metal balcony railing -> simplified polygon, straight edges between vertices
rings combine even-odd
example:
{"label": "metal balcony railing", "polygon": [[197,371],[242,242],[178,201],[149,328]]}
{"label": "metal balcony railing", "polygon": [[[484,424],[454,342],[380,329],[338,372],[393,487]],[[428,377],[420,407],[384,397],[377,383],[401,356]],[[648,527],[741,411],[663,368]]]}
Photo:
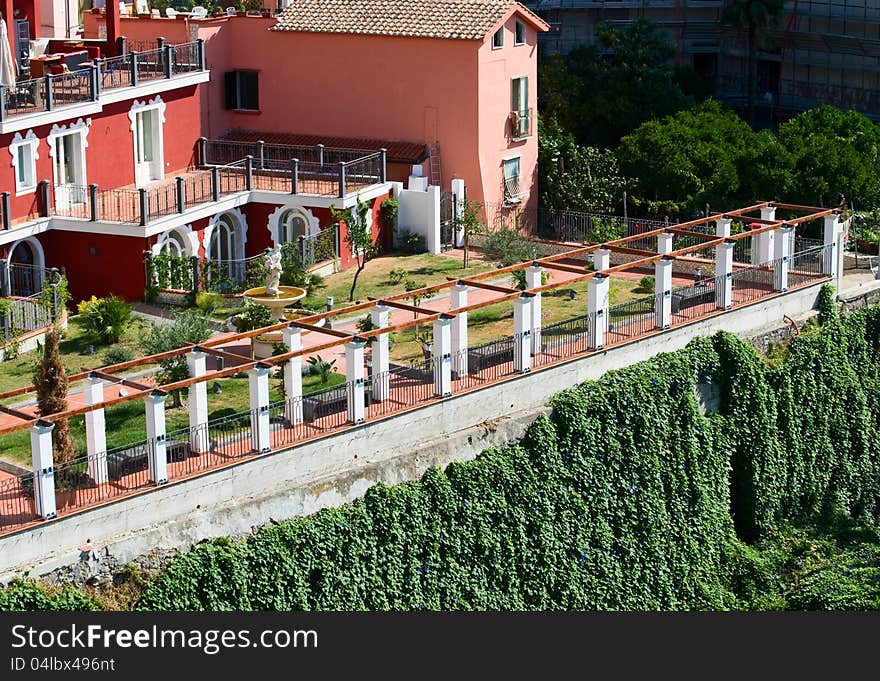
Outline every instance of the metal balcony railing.
{"label": "metal balcony railing", "polygon": [[533,133],[533,114],[532,109],[517,111],[511,111],[509,115],[511,137],[515,140],[529,138]]}
{"label": "metal balcony railing", "polygon": [[519,175],[514,177],[504,178],[503,182],[504,198],[505,203],[512,204],[520,202],[522,198]]}
{"label": "metal balcony railing", "polygon": [[95,59],[88,65],[66,73],[19,81],[13,85],[0,85],[0,122],[8,120],[14,116],[51,111],[70,105],[99,100],[102,92],[119,88],[136,86],[149,80],[170,79],[179,75],[206,70],[204,39],[199,39],[193,42],[176,45],[164,45],[160,48],[141,53],[129,52],[120,56],[106,59]]}

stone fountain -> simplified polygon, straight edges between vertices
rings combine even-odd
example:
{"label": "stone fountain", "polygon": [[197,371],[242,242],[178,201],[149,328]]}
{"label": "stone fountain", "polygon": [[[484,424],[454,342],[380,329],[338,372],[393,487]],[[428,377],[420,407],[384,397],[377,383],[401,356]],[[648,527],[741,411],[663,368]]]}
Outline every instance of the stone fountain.
{"label": "stone fountain", "polygon": [[[245,290],[243,295],[246,300],[266,306],[270,309],[273,324],[286,320],[285,308],[306,296],[306,291],[298,287],[280,285],[280,277],[282,272],[281,253],[279,247],[266,249],[264,257],[268,268],[267,280],[264,287],[258,287]],[[263,359],[272,355],[273,344],[283,342],[282,332],[267,333],[254,337],[252,344],[255,359]]]}

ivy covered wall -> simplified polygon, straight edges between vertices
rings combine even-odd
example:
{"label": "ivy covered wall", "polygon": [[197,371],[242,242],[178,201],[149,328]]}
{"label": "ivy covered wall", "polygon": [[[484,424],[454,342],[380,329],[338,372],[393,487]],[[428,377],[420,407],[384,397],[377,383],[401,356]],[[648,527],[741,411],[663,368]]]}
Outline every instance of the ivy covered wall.
{"label": "ivy covered wall", "polygon": [[[552,417],[537,420],[519,444],[484,452],[474,461],[451,464],[445,471],[429,470],[419,481],[390,487],[377,485],[355,504],[267,526],[241,542],[211,540],[176,558],[143,592],[139,609],[224,609],[261,610],[364,609],[674,609],[755,607],[754,590],[765,592],[772,581],[758,547],[790,524],[854,518],[871,524],[880,501],[880,306],[839,319],[829,289],[822,291],[820,322],[770,359],[760,358],[744,341],[725,333],[693,341],[686,349],[608,374],[554,397]],[[85,607],[67,591],[53,598],[21,582],[0,595],[0,608],[31,607]],[[714,390],[719,397],[716,411],[707,410],[697,396]]]}

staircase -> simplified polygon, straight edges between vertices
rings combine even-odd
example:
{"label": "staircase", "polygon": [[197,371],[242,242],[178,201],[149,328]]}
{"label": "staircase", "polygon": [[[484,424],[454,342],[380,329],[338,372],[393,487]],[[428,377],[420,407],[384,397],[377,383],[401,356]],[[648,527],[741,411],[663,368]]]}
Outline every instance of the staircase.
{"label": "staircase", "polygon": [[429,142],[429,185],[437,186],[442,188],[441,177],[441,171],[440,150],[438,141]]}

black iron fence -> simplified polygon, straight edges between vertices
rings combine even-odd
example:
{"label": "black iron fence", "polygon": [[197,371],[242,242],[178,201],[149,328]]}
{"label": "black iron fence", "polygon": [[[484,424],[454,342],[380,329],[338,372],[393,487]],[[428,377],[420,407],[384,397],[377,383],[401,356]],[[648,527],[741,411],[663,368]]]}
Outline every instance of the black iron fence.
{"label": "black iron fence", "polygon": [[19,115],[49,111],[65,106],[91,101],[98,101],[101,92],[118,88],[136,86],[143,82],[199,71],[205,70],[204,40],[200,39],[193,42],[176,45],[167,45],[144,52],[129,52],[121,56],[105,59],[96,58],[90,63],[66,73],[48,74],[43,77],[19,81],[12,85],[0,85],[0,122]]}

